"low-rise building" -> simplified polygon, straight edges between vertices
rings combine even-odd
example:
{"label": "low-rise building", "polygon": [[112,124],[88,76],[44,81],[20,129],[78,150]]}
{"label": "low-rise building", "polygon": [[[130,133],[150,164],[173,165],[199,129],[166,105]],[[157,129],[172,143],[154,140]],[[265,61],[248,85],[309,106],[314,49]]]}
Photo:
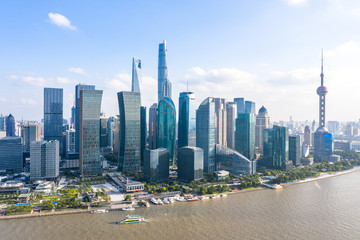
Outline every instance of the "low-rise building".
{"label": "low-rise building", "polygon": [[215,175],[217,180],[223,180],[229,177],[229,172],[224,170],[219,170],[221,171],[215,171]]}

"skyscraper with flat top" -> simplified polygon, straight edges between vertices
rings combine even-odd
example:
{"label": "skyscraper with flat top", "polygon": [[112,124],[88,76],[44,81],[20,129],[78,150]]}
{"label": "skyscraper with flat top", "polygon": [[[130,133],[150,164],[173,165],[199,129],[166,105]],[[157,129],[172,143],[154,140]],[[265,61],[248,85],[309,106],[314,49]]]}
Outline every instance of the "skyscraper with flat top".
{"label": "skyscraper with flat top", "polygon": [[10,114],[6,117],[5,121],[6,131],[6,136],[9,137],[14,137],[15,135],[15,119],[13,115],[11,114]]}
{"label": "skyscraper with flat top", "polygon": [[141,60],[136,58],[133,58],[132,67],[132,86],[131,91],[134,92],[140,92],[140,87],[139,83],[141,82]]}
{"label": "skyscraper with flat top", "polygon": [[238,116],[236,120],[235,143],[235,150],[240,153],[246,157],[250,160],[254,160],[255,146],[255,118],[254,114],[250,113],[246,113],[242,114],[238,114]]}
{"label": "skyscraper with flat top", "polygon": [[79,107],[79,152],[80,170],[80,174],[85,177],[88,176],[93,176],[101,174],[102,170],[101,166],[100,153],[100,114],[101,110],[102,90],[80,90]]}
{"label": "skyscraper with flat top", "polygon": [[140,92],[127,92],[123,91],[117,93],[118,97],[119,111],[119,157],[118,167],[119,171],[127,173],[133,173],[141,171],[141,106]]}
{"label": "skyscraper with flat top", "polygon": [[158,125],[158,105],[155,103],[150,107],[149,112],[149,149],[156,149],[157,147],[157,143]]}
{"label": "skyscraper with flat top", "polygon": [[235,147],[235,120],[237,117],[237,104],[234,102],[227,102],[226,105],[227,124],[226,126],[227,130],[227,147],[234,149]]}
{"label": "skyscraper with flat top", "polygon": [[59,88],[44,88],[44,140],[50,141],[55,140],[59,141],[60,155],[63,151],[63,127],[62,129],[63,123],[63,89]]}
{"label": "skyscraper with flat top", "polygon": [[171,83],[168,78],[167,59],[167,43],[165,39],[162,44],[161,42],[159,45],[158,67],[158,103],[162,98],[166,97],[170,99],[172,98],[172,87]]}
{"label": "skyscraper with flat top", "polygon": [[178,134],[178,148],[186,146],[196,146],[196,116],[195,97],[194,93],[190,92],[181,92],[179,99],[179,111]]}
{"label": "skyscraper with flat top", "polygon": [[215,118],[216,138],[216,144],[220,144],[224,146],[228,145],[227,144],[227,139],[226,137],[227,131],[226,124],[227,126],[226,116],[227,118],[226,111],[226,100],[223,98],[214,98],[215,104]]}

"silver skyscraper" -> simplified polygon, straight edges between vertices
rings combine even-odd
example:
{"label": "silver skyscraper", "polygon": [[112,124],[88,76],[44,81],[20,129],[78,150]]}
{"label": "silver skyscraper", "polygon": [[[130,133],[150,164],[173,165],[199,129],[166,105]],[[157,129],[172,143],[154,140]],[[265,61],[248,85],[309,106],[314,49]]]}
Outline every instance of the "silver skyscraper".
{"label": "silver skyscraper", "polygon": [[162,98],[166,97],[171,99],[172,95],[171,92],[172,92],[171,87],[171,83],[168,78],[167,63],[167,47],[166,40],[164,40],[163,43],[159,43],[159,48],[158,69],[158,100],[159,102]]}
{"label": "silver skyscraper", "polygon": [[134,92],[140,92],[140,87],[139,83],[141,82],[141,60],[136,58],[133,58],[132,67],[132,87],[131,91]]}

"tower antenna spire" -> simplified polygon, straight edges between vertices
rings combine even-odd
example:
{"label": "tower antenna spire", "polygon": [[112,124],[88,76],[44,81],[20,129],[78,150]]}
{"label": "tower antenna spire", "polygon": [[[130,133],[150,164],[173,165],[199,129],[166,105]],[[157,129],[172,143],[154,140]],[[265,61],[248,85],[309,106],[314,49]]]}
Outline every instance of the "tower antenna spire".
{"label": "tower antenna spire", "polygon": [[324,79],[323,66],[323,50],[322,48],[321,55],[321,76],[320,74],[321,78],[321,86],[323,86]]}

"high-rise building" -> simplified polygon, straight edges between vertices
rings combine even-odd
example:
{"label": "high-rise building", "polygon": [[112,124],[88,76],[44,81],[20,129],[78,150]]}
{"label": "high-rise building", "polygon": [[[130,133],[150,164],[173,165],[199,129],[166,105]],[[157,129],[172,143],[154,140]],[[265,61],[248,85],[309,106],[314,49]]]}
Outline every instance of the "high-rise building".
{"label": "high-rise building", "polygon": [[179,111],[178,134],[178,148],[186,146],[196,146],[196,116],[195,97],[194,93],[190,92],[181,92],[179,99]]}
{"label": "high-rise building", "polygon": [[5,116],[2,114],[0,114],[0,131],[5,131]]}
{"label": "high-rise building", "polygon": [[159,45],[158,67],[158,103],[162,98],[166,97],[170,99],[172,98],[172,87],[171,83],[168,78],[167,59],[167,44],[165,39],[162,44],[161,42]]}
{"label": "high-rise building", "polygon": [[116,121],[115,117],[109,117],[107,123],[107,129],[108,145],[113,151],[114,147],[114,143],[115,127],[115,119]]}
{"label": "high-rise building", "polygon": [[66,130],[66,146],[67,158],[69,153],[74,153],[75,151],[75,129],[71,128],[68,130]]}
{"label": "high-rise building", "polygon": [[235,175],[246,174],[255,174],[256,172],[256,161],[252,161],[236,151],[230,148],[217,144],[216,145],[216,155],[217,169],[220,170],[225,170],[230,172]]}
{"label": "high-rise building", "polygon": [[79,152],[80,170],[80,174],[85,177],[98,175],[102,173],[102,170],[100,156],[100,127],[99,129],[100,121],[100,117],[102,96],[103,90],[86,90],[80,90],[79,107]]}
{"label": "high-rise building", "polygon": [[227,147],[234,149],[235,147],[235,122],[237,115],[237,104],[234,102],[227,102],[226,105],[226,112],[227,118],[226,116],[227,122],[226,126],[227,130],[227,134],[226,132],[227,140]]}
{"label": "high-rise building", "polygon": [[227,131],[227,124],[226,115],[227,117],[226,110],[226,100],[223,98],[214,98],[215,104],[215,123],[216,135],[215,140],[216,138],[216,144],[220,144],[226,146],[227,144],[226,139],[227,141],[227,135],[226,137]]}
{"label": "high-rise building", "polygon": [[298,135],[292,135],[294,136],[289,136],[289,161],[293,161],[292,162],[294,166],[298,166],[300,165],[301,151],[300,136]]}
{"label": "high-rise building", "polygon": [[256,116],[255,135],[255,146],[260,154],[263,150],[263,130],[269,128],[270,128],[270,118],[266,108],[263,105],[259,110],[258,115]]}
{"label": "high-rise building", "polygon": [[158,131],[158,105],[155,103],[150,107],[149,112],[149,149],[156,149],[158,145],[157,146],[158,135],[157,137]]}
{"label": "high-rise building", "polygon": [[169,153],[168,149],[164,148],[160,148],[158,149],[148,149],[144,150],[144,179],[149,182],[158,182],[167,181],[169,177]]}
{"label": "high-rise building", "polygon": [[70,124],[74,125],[75,124],[75,120],[76,108],[73,106],[71,109],[71,115]]}
{"label": "high-rise building", "polygon": [[263,164],[268,168],[283,170],[290,170],[293,166],[292,162],[289,159],[289,143],[288,130],[286,127],[274,126],[272,129],[264,129],[264,147]]}
{"label": "high-rise building", "polygon": [[215,103],[214,98],[208,97],[201,103],[197,110],[196,115],[196,146],[203,149],[204,155],[203,159],[204,161],[204,173],[213,172],[216,170],[215,153]]}
{"label": "high-rise building", "polygon": [[310,145],[312,145],[311,136],[312,138],[311,130],[309,126],[305,126],[304,131],[304,145],[312,146]]}
{"label": "high-rise building", "polygon": [[250,160],[253,160],[255,157],[255,115],[251,113],[246,113],[244,114],[238,114],[238,116],[236,120],[235,141],[235,150],[240,153],[246,157]]}
{"label": "high-rise building", "polygon": [[75,132],[76,130],[75,137],[75,144],[76,152],[79,152],[79,145],[80,119],[80,94],[81,90],[95,90],[95,86],[94,85],[78,84],[75,88],[75,99],[74,122]]}
{"label": "high-rise building", "polygon": [[0,139],[0,170],[7,170],[11,171],[15,173],[19,173],[22,172],[23,166],[23,147],[22,138],[20,137],[7,137]]}
{"label": "high-rise building", "polygon": [[107,125],[108,119],[103,112],[100,116],[100,134],[100,148],[103,148],[108,147],[108,131]]}
{"label": "high-rise building", "polygon": [[139,83],[141,82],[141,60],[136,58],[133,58],[132,65],[132,84],[131,91],[134,92],[140,92],[140,87]]}
{"label": "high-rise building", "polygon": [[325,126],[325,97],[328,92],[327,88],[324,85],[323,61],[323,57],[322,56],[321,63],[321,86],[317,89],[317,93],[319,96],[319,126],[315,133],[314,134],[314,160],[317,161],[327,161],[332,154],[333,150],[333,137],[332,135]]}
{"label": "high-rise building", "polygon": [[14,137],[15,135],[15,119],[13,115],[11,114],[9,114],[6,118],[5,120],[6,134],[7,137]]}
{"label": "high-rise building", "polygon": [[45,179],[56,179],[59,175],[59,164],[60,160],[59,153],[59,141],[56,140],[52,141],[35,141],[31,143],[30,148],[30,180]]}
{"label": "high-rise building", "polygon": [[119,162],[118,167],[119,171],[127,173],[133,173],[141,171],[141,107],[141,103],[140,92],[124,92],[118,92],[119,116]]}
{"label": "high-rise building", "polygon": [[178,179],[182,181],[188,182],[195,181],[200,181],[203,177],[204,165],[203,167],[204,162],[203,158],[204,156],[203,149],[196,147],[184,146],[186,147],[179,148],[178,153]]}
{"label": "high-rise building", "polygon": [[250,113],[255,115],[256,113],[256,109],[255,102],[249,101],[245,101],[245,113]]}
{"label": "high-rise building", "polygon": [[34,141],[40,141],[41,139],[41,125],[39,124],[23,123],[21,126],[21,136],[23,139],[24,151],[26,152],[30,152],[30,143]]}
{"label": "high-rise building", "polygon": [[165,97],[159,101],[158,110],[158,148],[167,148],[169,151],[169,165],[172,166],[175,164],[175,159],[176,137],[176,113],[175,106],[173,102],[170,98]]}
{"label": "high-rise building", "polygon": [[141,160],[141,164],[143,167],[144,159],[144,151],[146,148],[147,129],[146,118],[146,108],[145,106],[141,106],[141,114],[140,118],[141,122],[141,133],[140,150]]}
{"label": "high-rise building", "polygon": [[44,140],[50,141],[55,140],[59,141],[60,153],[62,153],[63,149],[63,139],[62,141],[63,131],[63,89],[57,88],[44,88]]}
{"label": "high-rise building", "polygon": [[244,98],[234,98],[234,101],[237,105],[237,114],[240,114],[245,113],[245,102]]}
{"label": "high-rise building", "polygon": [[114,154],[116,154],[118,155],[120,151],[120,134],[119,129],[120,131],[120,119],[118,115],[114,120],[114,137],[113,150]]}

